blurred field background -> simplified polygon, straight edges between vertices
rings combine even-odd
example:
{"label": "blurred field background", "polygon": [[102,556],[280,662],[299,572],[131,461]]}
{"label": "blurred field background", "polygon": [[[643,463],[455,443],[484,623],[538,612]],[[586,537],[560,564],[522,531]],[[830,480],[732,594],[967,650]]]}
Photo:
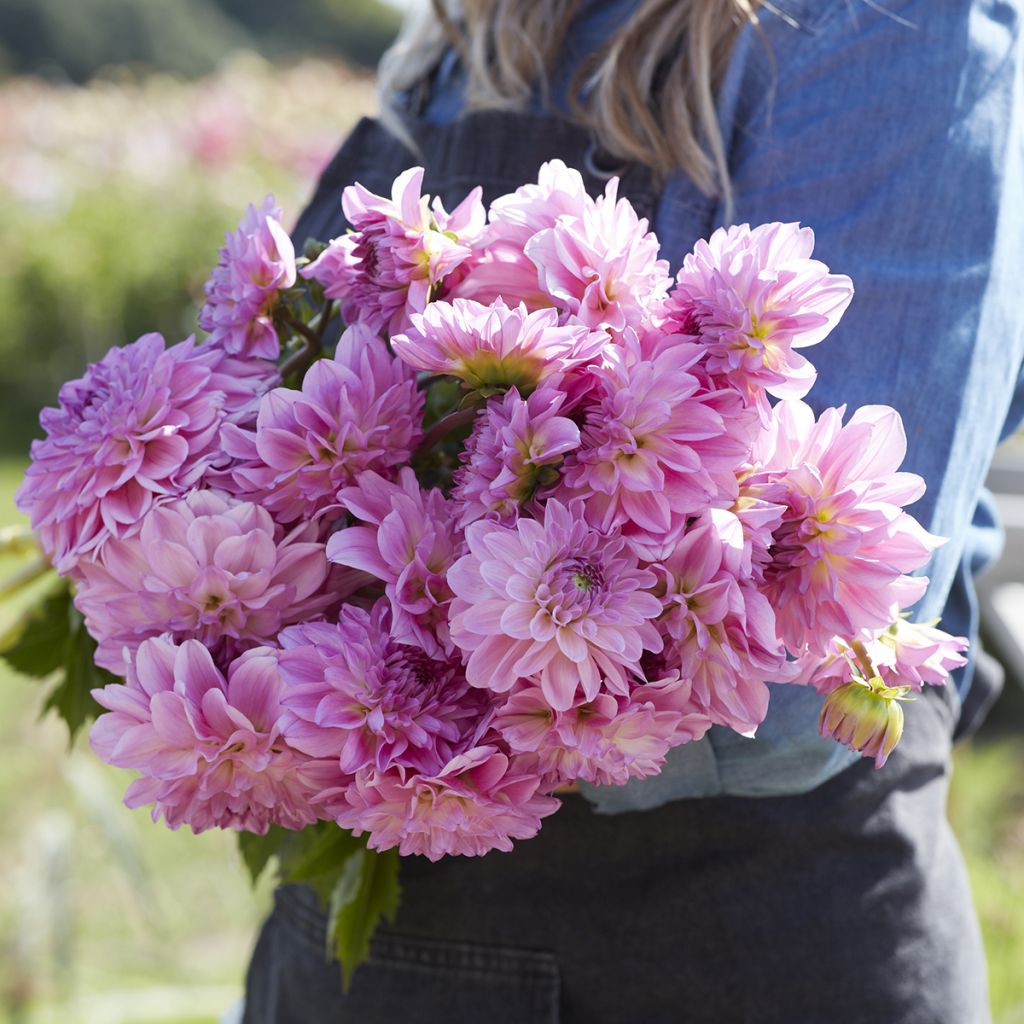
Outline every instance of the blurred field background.
{"label": "blurred field background", "polygon": [[[18,521],[12,501],[40,406],[54,402],[57,386],[114,345],[156,328],[174,342],[186,335],[223,232],[237,221],[243,204],[272,191],[294,219],[318,171],[358,116],[373,109],[371,68],[397,26],[397,12],[384,4],[339,0],[172,0],[0,0],[0,310],[0,527]],[[119,805],[126,776],[99,763],[81,740],[69,752],[64,727],[55,718],[38,719],[46,688],[0,668],[0,1018],[15,1024],[196,1024],[215,1021],[237,999],[256,927],[269,902],[269,889],[251,893],[230,835],[174,833]],[[1024,691],[1011,683],[982,735],[959,750],[950,814],[964,847],[985,931],[996,1024],[1024,1024],[1024,751],[1020,742]],[[0,630],[32,594],[0,608]],[[12,559],[0,559],[0,580],[19,567]]]}

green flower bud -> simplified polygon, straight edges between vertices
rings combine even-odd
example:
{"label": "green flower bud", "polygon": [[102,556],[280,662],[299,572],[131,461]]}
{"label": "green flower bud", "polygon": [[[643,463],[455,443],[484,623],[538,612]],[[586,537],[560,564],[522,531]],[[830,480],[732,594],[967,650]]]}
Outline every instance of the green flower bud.
{"label": "green flower bud", "polygon": [[887,687],[877,675],[867,679],[855,674],[851,681],[828,694],[822,708],[819,723],[819,731],[823,737],[831,737],[866,756],[874,757],[876,769],[882,766],[898,743],[903,733],[904,715],[900,702],[907,699],[908,686]]}

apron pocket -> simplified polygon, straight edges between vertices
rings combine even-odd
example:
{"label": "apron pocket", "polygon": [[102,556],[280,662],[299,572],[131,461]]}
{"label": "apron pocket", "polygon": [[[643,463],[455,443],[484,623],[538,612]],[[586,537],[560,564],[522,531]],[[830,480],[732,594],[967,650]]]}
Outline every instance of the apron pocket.
{"label": "apron pocket", "polygon": [[483,1024],[558,1024],[559,976],[554,954],[513,948],[381,934],[373,941],[370,959],[357,970],[350,991],[334,1021],[341,1024]]}

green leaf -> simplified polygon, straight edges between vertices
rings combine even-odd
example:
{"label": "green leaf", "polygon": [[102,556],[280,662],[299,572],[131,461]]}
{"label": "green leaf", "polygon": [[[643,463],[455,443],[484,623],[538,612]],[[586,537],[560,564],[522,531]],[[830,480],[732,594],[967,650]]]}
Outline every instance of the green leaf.
{"label": "green leaf", "polygon": [[37,603],[28,608],[0,638],[0,656],[17,672],[35,678],[46,678],[64,664],[67,643],[71,630],[71,594],[66,584],[60,583]]}
{"label": "green leaf", "polygon": [[276,857],[280,859],[284,849],[295,841],[296,833],[273,824],[264,836],[248,832],[239,832],[236,837],[240,854],[250,876],[251,883],[255,885],[271,860]]}
{"label": "green leaf", "polygon": [[399,904],[400,890],[398,879],[399,859],[397,848],[379,854],[363,846],[348,857],[332,893],[328,910],[328,948],[338,959],[342,968],[342,984],[345,991],[349,988],[356,968],[368,958],[371,938],[381,919],[393,921]]}
{"label": "green leaf", "polygon": [[121,681],[116,676],[95,664],[96,643],[86,630],[81,616],[72,605],[69,610],[69,620],[70,630],[64,648],[64,671],[63,678],[48,696],[43,712],[53,709],[63,718],[69,728],[69,737],[72,742],[78,730],[87,722],[94,718],[104,710],[92,697],[91,690]]}
{"label": "green leaf", "polygon": [[324,907],[329,907],[333,893],[345,864],[352,854],[363,848],[363,842],[333,823],[325,823],[294,833],[294,843],[283,850],[280,857],[282,882],[307,884],[316,890]]}

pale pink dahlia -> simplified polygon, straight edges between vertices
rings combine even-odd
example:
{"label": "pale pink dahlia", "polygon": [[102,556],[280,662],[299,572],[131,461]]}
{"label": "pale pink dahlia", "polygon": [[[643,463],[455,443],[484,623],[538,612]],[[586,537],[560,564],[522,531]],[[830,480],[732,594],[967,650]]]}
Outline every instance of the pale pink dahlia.
{"label": "pale pink dahlia", "polygon": [[628,327],[637,328],[657,310],[663,301],[671,283],[668,262],[658,258],[659,244],[646,219],[639,218],[628,199],[617,199],[618,178],[609,181],[604,195],[595,200],[587,198],[578,217],[562,216],[550,227],[536,233],[525,245],[525,254],[537,267],[541,286],[559,308],[580,322],[594,328],[619,332]]}
{"label": "pale pink dahlia", "polygon": [[782,398],[799,398],[806,394],[815,378],[815,370],[795,349],[819,343],[835,327],[852,298],[853,288],[849,277],[831,274],[822,262],[811,259],[814,241],[813,231],[795,224],[769,223],[751,229],[748,224],[717,229],[707,241],[701,240],[685,259],[664,312],[686,333],[699,336],[709,347],[708,370],[723,375],[732,385],[767,412],[767,403],[760,391]]}
{"label": "pale pink dahlia", "polygon": [[697,345],[679,344],[662,351],[656,358],[609,365],[593,375],[597,383],[590,395],[580,447],[573,454],[564,471],[564,495],[585,498],[587,518],[602,530],[618,529],[644,558],[655,560],[671,549],[690,517],[713,503],[731,503],[737,491],[736,471],[749,453],[748,423],[741,417],[724,417],[691,371],[702,353]]}
{"label": "pale pink dahlia", "polygon": [[312,756],[333,758],[345,774],[372,767],[383,772],[395,765],[429,775],[440,771],[475,729],[489,706],[482,692],[470,689],[458,658],[433,659],[420,648],[398,643],[391,634],[391,617],[387,601],[382,599],[368,612],[351,605],[343,607],[337,623],[306,623],[286,628],[279,637],[281,675],[288,687],[282,702],[294,715],[284,728],[290,744]]}
{"label": "pale pink dahlia", "polygon": [[127,681],[91,691],[94,697],[109,712],[98,717],[90,732],[90,744],[106,763],[142,773],[128,788],[124,803],[131,808],[152,804],[154,822],[162,815],[172,830],[186,823],[196,834],[214,826],[264,834],[272,824],[298,830],[321,817],[311,797],[340,781],[336,761],[311,759],[289,745],[280,732],[282,684],[277,668],[276,652],[268,648],[252,649],[230,664],[225,675],[216,667],[207,648],[193,639],[177,644],[167,636],[144,641],[128,665]]}
{"label": "pale pink dahlia", "polygon": [[605,686],[616,693],[628,694],[629,677],[636,672],[643,650],[658,651],[662,641],[651,621],[661,612],[661,602],[647,590],[655,584],[655,575],[640,566],[619,535],[600,533],[585,522],[580,501],[566,506],[552,499],[545,507],[543,520],[521,519],[511,528],[484,521],[471,524],[465,533],[470,552],[452,566],[447,578],[456,596],[451,613],[452,638],[469,656],[466,673],[470,684],[499,693],[507,691],[521,678],[536,678],[553,710],[562,711],[574,705],[580,688],[589,701]]}
{"label": "pale pink dahlia", "polygon": [[495,200],[489,210],[487,226],[475,249],[474,259],[465,264],[452,288],[445,286],[445,299],[459,297],[472,299],[487,304],[500,297],[509,303],[523,302],[532,310],[553,305],[552,299],[543,290],[536,265],[525,254],[526,245],[537,232],[551,228],[563,217],[581,218],[589,200],[581,174],[557,159],[541,165],[537,184],[529,183]]}
{"label": "pale pink dahlia", "polygon": [[301,272],[303,276],[320,282],[327,297],[337,299],[346,323],[363,322],[375,333],[386,329],[390,335],[406,328],[410,314],[424,311],[434,289],[472,254],[471,246],[485,228],[485,213],[480,199],[481,189],[476,187],[450,215],[436,199],[431,207],[422,193],[423,168],[411,168],[396,178],[390,199],[375,195],[358,184],[345,188],[341,204],[353,231],[333,240],[320,256]]}
{"label": "pale pink dahlia", "polygon": [[690,699],[705,712],[711,721],[745,734],[753,733],[767,712],[769,693],[765,680],[782,680],[788,676],[785,649],[776,636],[773,607],[753,585],[740,578],[742,551],[727,546],[711,521],[698,521],[656,570],[662,579],[664,610],[659,625],[665,633],[664,663],[692,684]]}
{"label": "pale pink dahlia", "polygon": [[355,485],[340,490],[339,503],[365,525],[352,525],[333,534],[327,542],[327,557],[331,562],[362,571],[384,582],[392,613],[391,632],[398,642],[418,646],[435,658],[452,651],[448,622],[448,607],[453,596],[445,575],[460,552],[461,538],[454,517],[454,509],[439,490],[422,491],[412,468],[406,467],[399,471],[398,483],[391,483],[372,471],[361,474]]}
{"label": "pale pink dahlia", "polygon": [[39,420],[47,436],[31,443],[32,462],[15,497],[19,509],[28,515],[48,556],[62,575],[71,572],[81,557],[95,554],[110,537],[127,537],[137,532],[141,519],[153,506],[188,491],[220,455],[217,441],[225,395],[216,388],[210,367],[217,362],[217,354],[196,348],[191,338],[167,349],[159,334],[146,334],[125,348],[113,348],[81,378],[65,383],[60,390],[58,408],[43,409]]}
{"label": "pale pink dahlia", "polygon": [[246,433],[228,426],[223,434],[226,450],[240,460],[233,470],[234,491],[267,507],[280,523],[307,520],[326,507],[336,503],[339,489],[353,482],[359,473],[371,469],[384,473],[408,461],[421,436],[423,398],[416,385],[415,372],[391,355],[383,342],[366,327],[358,324],[343,333],[333,359],[317,360],[306,373],[300,390],[277,388],[262,400],[254,432]]}
{"label": "pale pink dahlia", "polygon": [[670,747],[675,744],[680,715],[672,711],[657,709],[653,704],[610,693],[598,693],[593,699],[580,698],[568,709],[556,711],[550,707],[539,686],[527,684],[510,696],[494,717],[494,726],[515,753],[533,753],[538,757],[537,770],[556,784],[580,779],[601,785],[622,785],[630,778],[644,777],[658,772]]}
{"label": "pale pink dahlia", "polygon": [[927,533],[901,506],[917,500],[925,486],[918,475],[898,471],[907,447],[899,413],[884,406],[862,406],[842,425],[843,409],[827,409],[816,423],[811,409],[800,401],[783,401],[776,406],[752,453],[759,470],[747,479],[749,484],[783,484],[782,492],[773,491],[771,501],[785,506],[781,523],[775,530],[770,562],[764,568],[762,590],[774,607],[779,634],[792,654],[801,654],[806,646],[814,654],[825,655],[832,637],[855,637],[863,628],[871,631],[886,627],[923,595],[928,579],[904,575],[924,566],[941,540]]}
{"label": "pale pink dahlia", "polygon": [[541,819],[557,810],[561,802],[541,792],[541,778],[492,745],[481,745],[455,757],[433,775],[405,772],[396,766],[383,773],[372,770],[358,775],[352,785],[325,794],[327,805],[341,827],[352,830],[356,836],[369,833],[367,844],[371,849],[384,850],[397,846],[401,855],[420,854],[433,861],[447,855],[480,856],[493,849],[510,851],[514,839],[531,839],[540,828]]}
{"label": "pale pink dahlia", "polygon": [[[968,648],[967,638],[953,636],[928,624],[914,623],[901,616],[888,627],[874,634],[862,633],[855,648],[855,641],[833,638],[824,659],[816,657],[806,659],[808,670],[801,681],[808,681],[821,693],[831,692],[849,681],[853,672],[865,674],[870,667],[887,687],[907,687],[918,692],[925,685],[943,685],[949,681],[949,672],[966,664],[967,660],[962,653]],[[858,660],[866,657],[868,663],[861,666]]]}
{"label": "pale pink dahlia", "polygon": [[280,291],[292,287],[297,279],[294,248],[288,234],[280,224],[281,210],[269,194],[258,210],[250,204],[238,228],[226,234],[219,261],[205,287],[206,301],[199,314],[199,325],[211,335],[210,341],[231,355],[275,359],[280,355],[280,343],[273,319]]}
{"label": "pale pink dahlia", "polygon": [[515,388],[510,388],[502,398],[492,398],[478,417],[465,447],[461,467],[456,471],[452,499],[460,510],[459,521],[461,526],[483,517],[508,521],[516,518],[521,510],[536,512],[540,502],[558,481],[558,468],[566,454],[580,445],[580,430],[572,420],[558,414],[565,400],[565,394],[543,386],[524,400]]}
{"label": "pale pink dahlia", "polygon": [[197,491],[148,512],[136,537],[108,542],[99,559],[82,563],[75,602],[85,617],[88,630],[98,642],[96,662],[116,673],[123,673],[126,659],[145,639],[169,632],[175,640],[198,638],[221,657],[230,657],[247,648],[272,641],[283,626],[309,617],[334,599],[320,590],[328,571],[323,544],[317,543],[313,526],[300,526],[284,537],[265,509],[225,498],[212,491]]}
{"label": "pale pink dahlia", "polygon": [[415,369],[435,375],[449,375],[460,379],[466,387],[488,394],[514,386],[526,396],[544,380],[595,358],[608,340],[606,335],[577,324],[560,325],[557,312],[552,309],[541,309],[531,313],[524,305],[510,309],[500,298],[487,307],[473,300],[456,299],[452,302],[433,302],[422,315],[413,315],[410,330],[391,339],[395,354]]}

